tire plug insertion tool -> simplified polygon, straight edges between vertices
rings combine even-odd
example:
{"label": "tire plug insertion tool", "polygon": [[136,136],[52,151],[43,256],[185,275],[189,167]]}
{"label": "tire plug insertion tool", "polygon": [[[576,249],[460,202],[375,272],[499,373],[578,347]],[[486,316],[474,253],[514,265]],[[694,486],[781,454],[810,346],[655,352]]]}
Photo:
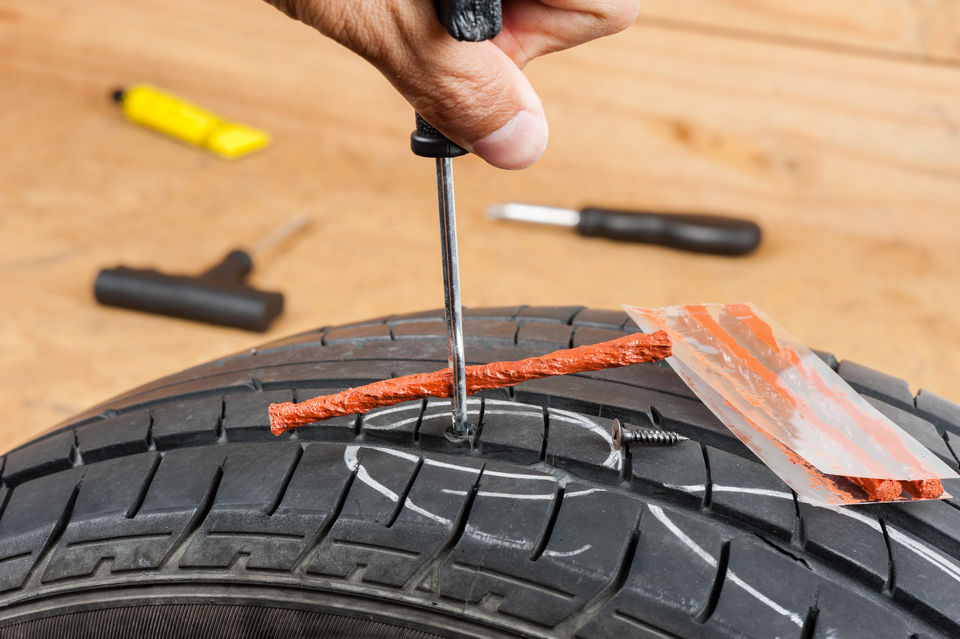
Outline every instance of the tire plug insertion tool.
{"label": "tire plug insertion tool", "polygon": [[[467,418],[467,376],[463,353],[463,309],[460,303],[460,269],[457,253],[457,218],[453,198],[453,158],[467,154],[466,149],[454,144],[417,113],[417,129],[410,136],[410,148],[419,157],[435,158],[437,162],[437,199],[440,210],[440,245],[443,261],[443,305],[450,351],[450,369],[453,376],[453,387],[450,392],[453,419],[452,434],[456,437],[464,438],[471,432]],[[452,38],[464,42],[480,42],[497,36],[503,24],[503,10],[500,0],[433,0],[437,18]]]}
{"label": "tire plug insertion tool", "polygon": [[[467,154],[466,150],[452,142],[416,113],[416,129],[411,135],[411,150],[418,156],[435,158],[441,231],[442,269],[443,274],[445,319],[448,337],[452,378],[452,435],[463,438],[469,435],[466,400],[466,379],[463,338],[454,194],[452,170],[452,158]],[[502,6],[500,0],[433,0],[437,17],[450,36],[459,41],[479,42],[496,37],[502,26]]]}
{"label": "tire plug insertion tool", "polygon": [[441,241],[445,318],[449,347],[452,376],[452,430],[455,437],[466,437],[469,433],[466,402],[466,379],[462,325],[462,310],[460,290],[454,192],[452,169],[452,158],[466,154],[466,150],[453,143],[416,113],[416,129],[411,135],[411,149],[418,156],[435,158],[441,233]]}
{"label": "tire plug insertion tool", "polygon": [[94,283],[94,296],[100,304],[262,332],[283,312],[284,298],[282,293],[258,290],[243,283],[253,267],[253,255],[260,255],[309,223],[310,217],[305,215],[291,219],[258,241],[250,250],[233,249],[219,262],[198,276],[165,274],[152,269],[137,269],[120,266],[100,271]]}
{"label": "tire plug insertion tool", "polygon": [[605,238],[622,241],[662,245],[688,251],[724,255],[743,255],[751,252],[758,246],[762,235],[760,227],[750,220],[715,215],[662,213],[616,210],[591,207],[578,210],[518,203],[508,203],[489,206],[485,212],[489,219],[503,219],[530,223],[572,227],[581,235]]}

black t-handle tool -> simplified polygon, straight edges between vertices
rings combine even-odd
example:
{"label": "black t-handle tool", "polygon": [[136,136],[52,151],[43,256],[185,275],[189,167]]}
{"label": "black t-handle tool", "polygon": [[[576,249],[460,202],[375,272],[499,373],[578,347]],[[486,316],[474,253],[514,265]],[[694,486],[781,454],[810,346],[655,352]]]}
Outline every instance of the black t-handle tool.
{"label": "black t-handle tool", "polygon": [[[466,438],[470,433],[466,402],[466,383],[456,225],[452,162],[452,158],[466,154],[466,150],[453,143],[421,116],[416,113],[416,129],[411,135],[411,149],[418,156],[435,158],[441,233],[442,266],[445,308],[445,319],[448,337],[452,378],[452,435],[458,438]],[[482,41],[495,37],[502,27],[502,9],[500,0],[435,0],[434,5],[439,19],[451,36],[460,41]]]}
{"label": "black t-handle tool", "polygon": [[95,298],[101,304],[255,331],[266,331],[272,321],[282,313],[284,299],[282,293],[258,290],[244,283],[253,265],[252,257],[245,250],[235,249],[227,254],[220,262],[198,276],[173,275],[150,269],[139,269],[122,266],[100,270],[94,285]]}
{"label": "black t-handle tool", "polygon": [[251,250],[233,249],[219,262],[198,276],[174,275],[150,269],[138,269],[121,266],[101,270],[95,280],[94,293],[96,300],[101,304],[255,331],[266,331],[270,324],[283,312],[284,298],[282,293],[258,290],[246,284],[246,279],[253,267],[253,255],[262,254],[309,222],[309,217],[301,216],[290,220],[257,242]]}

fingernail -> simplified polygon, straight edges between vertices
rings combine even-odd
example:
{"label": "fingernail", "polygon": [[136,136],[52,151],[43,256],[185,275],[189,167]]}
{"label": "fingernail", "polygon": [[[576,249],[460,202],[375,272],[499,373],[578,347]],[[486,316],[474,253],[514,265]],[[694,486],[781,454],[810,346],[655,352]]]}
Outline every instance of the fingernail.
{"label": "fingernail", "polygon": [[520,169],[528,167],[538,160],[545,150],[548,136],[546,121],[540,116],[526,111],[522,111],[499,129],[473,144],[473,151],[491,164],[500,168],[511,169]]}

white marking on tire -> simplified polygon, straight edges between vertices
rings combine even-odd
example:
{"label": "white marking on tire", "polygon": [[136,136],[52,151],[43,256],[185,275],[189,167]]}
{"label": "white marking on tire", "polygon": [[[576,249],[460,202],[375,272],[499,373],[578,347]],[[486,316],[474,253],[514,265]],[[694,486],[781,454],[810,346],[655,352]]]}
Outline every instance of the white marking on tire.
{"label": "white marking on tire", "polygon": [[415,423],[420,419],[418,416],[409,418],[383,425],[371,424],[365,423],[363,427],[364,429],[368,428],[379,431],[385,431],[394,430],[411,423]]}
{"label": "white marking on tire", "polygon": [[[717,567],[717,560],[682,531],[658,506],[650,505],[649,509],[658,520],[662,523],[679,539],[712,567]],[[732,571],[727,570],[727,577],[759,601],[781,615],[786,617],[799,627],[803,627],[803,620],[800,615],[783,607],[744,581]]]}
{"label": "white marking on tire", "polygon": [[[484,471],[484,474],[488,475],[508,478],[551,481],[556,481],[552,475],[539,475],[512,473],[497,471]],[[454,464],[431,459],[424,457],[422,462],[426,465],[476,474],[479,470],[478,468]],[[416,455],[393,449],[381,447],[366,447],[381,452],[413,461],[419,461],[420,457]]]}
{"label": "white marking on tire", "polygon": [[426,510],[412,502],[408,497],[405,501],[404,506],[417,513],[441,524],[445,526],[451,526],[452,524],[451,520]]}
{"label": "white marking on tire", "polygon": [[371,418],[403,411],[415,410],[419,413],[421,407],[419,401],[416,405],[403,404],[379,410],[373,411],[367,414],[367,418]]}
{"label": "white marking on tire", "polygon": [[[523,500],[552,500],[557,496],[553,493],[543,494],[525,494],[479,491],[476,496],[481,496],[495,498],[505,498]],[[581,496],[598,492],[609,492],[601,488],[592,488],[583,490],[566,493],[563,497],[568,498]],[[467,495],[466,491],[450,489],[440,489],[443,493],[462,496]]]}
{"label": "white marking on tire", "polygon": [[482,542],[497,546],[502,546],[520,549],[532,549],[533,545],[531,541],[519,540],[508,537],[501,536],[485,532],[467,523],[463,532],[477,539]]}
{"label": "white marking on tire", "polygon": [[344,450],[344,461],[348,468],[357,473],[357,477],[362,482],[394,502],[398,502],[399,496],[394,492],[371,477],[364,466],[358,461],[357,452],[360,446],[346,446]]}
{"label": "white marking on tire", "polygon": [[[560,409],[552,409],[552,418],[584,428],[600,436],[609,445],[609,452],[607,458],[599,465],[617,470],[621,467],[622,459],[622,453],[614,448],[612,435],[601,426],[586,416],[573,412]],[[533,411],[500,411],[487,409],[484,413],[491,414],[520,415],[526,416],[539,417],[544,413]],[[517,406],[517,404],[504,400],[486,399],[487,404],[492,404],[506,406]]]}
{"label": "white marking on tire", "polygon": [[[956,581],[960,583],[960,567],[936,551],[909,537],[897,530],[888,526],[887,533],[890,539],[900,544],[930,563]],[[793,493],[756,488],[715,485],[711,488],[715,492],[729,492],[755,495],[783,499],[793,500]],[[854,519],[868,526],[878,532],[883,532],[880,523],[852,509],[843,507],[831,508],[825,508],[840,515]],[[678,485],[664,484],[664,486],[688,492],[703,492],[705,488],[703,484],[687,485]]]}
{"label": "white marking on tire", "polygon": [[559,557],[569,557],[578,555],[591,549],[593,544],[586,544],[575,550],[569,551],[563,551],[545,550],[542,554],[542,556]]}
{"label": "white marking on tire", "polygon": [[[417,422],[422,417],[418,414],[417,416],[390,423],[381,425],[377,424],[364,423],[364,427],[384,431],[394,430],[411,423]],[[395,407],[381,412],[369,414],[368,420],[390,412],[395,412],[398,410],[411,410],[415,407],[405,406],[400,407]],[[479,410],[467,410],[468,416],[475,416],[479,415]],[[415,408],[419,411],[419,406]],[[432,417],[440,417],[439,416],[430,416]]]}

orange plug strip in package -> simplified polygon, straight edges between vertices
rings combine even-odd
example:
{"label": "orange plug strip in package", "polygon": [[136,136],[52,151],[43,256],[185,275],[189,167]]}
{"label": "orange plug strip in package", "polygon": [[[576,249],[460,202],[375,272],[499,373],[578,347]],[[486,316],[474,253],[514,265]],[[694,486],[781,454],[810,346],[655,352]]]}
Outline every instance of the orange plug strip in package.
{"label": "orange plug strip in package", "polygon": [[751,304],[703,304],[654,309],[623,307],[643,331],[666,330],[674,340],[673,356],[666,360],[708,408],[802,499],[813,504],[833,506],[884,501],[903,501],[949,497],[939,480],[958,477],[957,473],[867,402],[815,354]]}

